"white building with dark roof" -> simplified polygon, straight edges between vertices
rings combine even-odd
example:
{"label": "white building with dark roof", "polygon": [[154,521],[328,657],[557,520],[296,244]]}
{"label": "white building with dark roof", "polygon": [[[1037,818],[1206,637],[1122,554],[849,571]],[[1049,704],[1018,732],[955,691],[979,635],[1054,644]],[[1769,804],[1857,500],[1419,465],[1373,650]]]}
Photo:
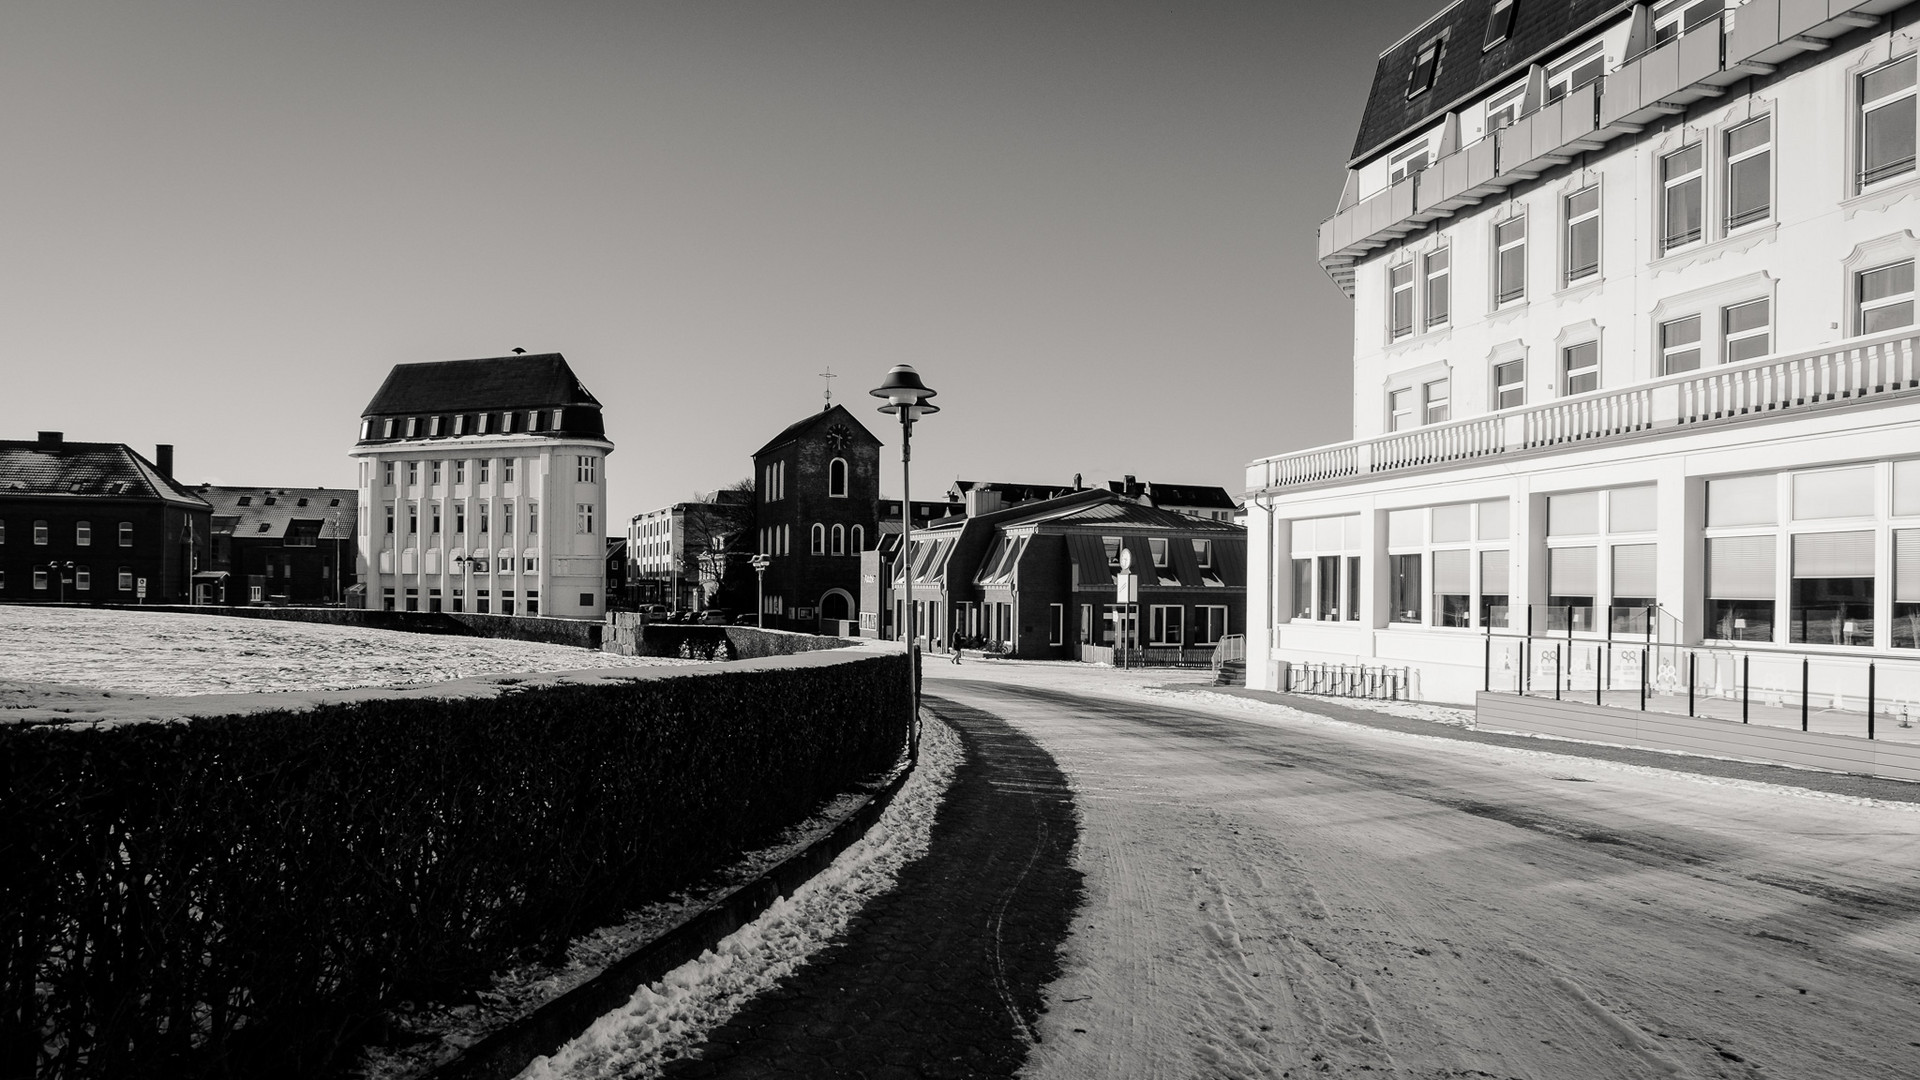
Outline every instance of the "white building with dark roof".
{"label": "white building with dark roof", "polygon": [[361,575],[368,608],[600,618],[606,605],[605,530],[606,457],[614,448],[605,435],[600,404],[583,386],[560,353],[396,365],[363,413],[358,441]]}
{"label": "white building with dark roof", "polygon": [[1466,702],[1485,687],[1585,694],[1686,683],[1685,663],[1712,664],[1699,686],[1729,693],[1737,669],[1791,701],[1920,700],[1920,519],[1920,365],[1914,269],[1920,246],[1916,76],[1920,6],[1903,0],[1676,0],[1654,4],[1583,0],[1457,0],[1382,52],[1337,207],[1318,235],[1321,264],[1354,305],[1353,440],[1252,461],[1245,480],[1252,549],[1248,681],[1273,688],[1302,667],[1407,671],[1416,697]]}

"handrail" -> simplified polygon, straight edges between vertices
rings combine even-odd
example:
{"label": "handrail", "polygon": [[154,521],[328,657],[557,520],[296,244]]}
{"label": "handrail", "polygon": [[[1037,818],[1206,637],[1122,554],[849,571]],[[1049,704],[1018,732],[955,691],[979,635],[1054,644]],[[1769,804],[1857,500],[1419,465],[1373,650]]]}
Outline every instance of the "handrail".
{"label": "handrail", "polygon": [[1920,328],[1909,327],[1793,353],[1772,355],[1658,378],[1624,387],[1604,389],[1439,424],[1257,459],[1249,464],[1247,489],[1255,493],[1492,456],[1549,450],[1575,443],[1799,410],[1920,388]]}

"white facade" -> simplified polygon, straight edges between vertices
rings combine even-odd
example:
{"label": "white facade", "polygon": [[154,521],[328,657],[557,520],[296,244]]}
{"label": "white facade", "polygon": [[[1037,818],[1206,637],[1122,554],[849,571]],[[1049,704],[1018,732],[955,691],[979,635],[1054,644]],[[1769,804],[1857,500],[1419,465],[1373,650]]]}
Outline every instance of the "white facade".
{"label": "white facade", "polygon": [[524,433],[461,436],[359,447],[360,551],[368,608],[599,618],[605,610],[605,510],[606,458],[613,446],[606,440]]}
{"label": "white facade", "polygon": [[[1782,0],[1756,0],[1703,12],[1692,30],[1654,47],[1651,20],[1678,4],[1620,11],[1617,19],[1571,34],[1519,82],[1489,86],[1437,123],[1355,165],[1342,211],[1322,229],[1321,257],[1355,301],[1353,442],[1264,459],[1249,466],[1249,685],[1276,687],[1284,663],[1328,662],[1410,668],[1416,697],[1466,702],[1484,684],[1494,635],[1552,631],[1599,641],[1612,632],[1819,655],[1920,660],[1920,384],[1913,267],[1920,250],[1913,9],[1901,2],[1827,3],[1806,27]],[[1601,56],[1604,79],[1547,95],[1557,68]],[[1387,163],[1428,145],[1427,171],[1391,183]],[[1490,129],[1489,115],[1522,99],[1518,124]]]}

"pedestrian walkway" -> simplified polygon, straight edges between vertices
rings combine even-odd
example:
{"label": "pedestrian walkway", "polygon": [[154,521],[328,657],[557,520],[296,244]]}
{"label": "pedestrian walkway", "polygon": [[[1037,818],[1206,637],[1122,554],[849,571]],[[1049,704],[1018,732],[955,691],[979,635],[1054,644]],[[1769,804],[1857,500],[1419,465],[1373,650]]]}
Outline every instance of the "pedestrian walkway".
{"label": "pedestrian walkway", "polygon": [[1325,697],[1233,687],[1170,685],[1167,690],[1208,692],[1265,701],[1351,723],[1426,736],[1537,751],[1794,787],[1833,794],[1901,802],[1920,802],[1920,784],[1894,779],[1831,772],[1731,759],[1682,754],[1597,743],[1480,730],[1397,716],[1367,708],[1350,706]]}
{"label": "pedestrian walkway", "polygon": [[934,824],[928,854],[902,871],[897,886],[854,919],[845,935],[772,990],[747,1005],[690,1056],[665,1067],[667,1077],[756,1077],[941,1078],[1013,1075],[1031,1047],[1043,989],[1058,973],[1060,950],[1082,895],[1081,873],[1071,865],[1078,824],[1066,779],[1050,755],[1003,720],[976,709],[930,697],[927,708],[958,731],[967,752]]}

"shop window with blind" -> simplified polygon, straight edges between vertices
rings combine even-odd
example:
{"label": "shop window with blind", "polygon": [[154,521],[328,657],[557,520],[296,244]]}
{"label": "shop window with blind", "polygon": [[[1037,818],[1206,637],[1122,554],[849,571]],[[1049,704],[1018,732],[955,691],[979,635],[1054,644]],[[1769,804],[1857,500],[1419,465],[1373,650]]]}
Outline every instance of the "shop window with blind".
{"label": "shop window with blind", "polygon": [[1534,622],[1534,629],[1588,631],[1606,628],[1615,632],[1644,633],[1648,625],[1648,609],[1656,605],[1656,489],[1652,484],[1548,496],[1548,598],[1543,620]]}
{"label": "shop window with blind", "polygon": [[[1778,521],[1778,483],[1774,474],[1709,480],[1706,486],[1707,506],[1705,637],[1718,640],[1772,642],[1776,617],[1776,564],[1778,540],[1772,528]],[[1748,534],[1724,534],[1728,530],[1748,530]],[[1760,526],[1770,527],[1763,533],[1750,532]]]}
{"label": "shop window with blind", "polygon": [[1423,622],[1422,564],[1424,556],[1426,511],[1422,509],[1408,509],[1388,512],[1388,534],[1389,622],[1396,624],[1419,624]]}
{"label": "shop window with blind", "polygon": [[1322,621],[1356,621],[1359,617],[1360,540],[1358,515],[1341,515],[1331,517],[1295,520],[1292,525],[1292,542],[1295,618]]}
{"label": "shop window with blind", "polygon": [[1797,533],[1792,538],[1790,642],[1797,643],[1872,647],[1874,635],[1874,531],[1852,531],[1827,533]]}
{"label": "shop window with blind", "polygon": [[1509,516],[1507,499],[1498,499],[1389,512],[1388,525],[1390,621],[1456,628],[1508,625]]}
{"label": "shop window with blind", "polygon": [[1891,644],[1893,648],[1920,649],[1920,529],[1897,529],[1893,531],[1894,581]]}

